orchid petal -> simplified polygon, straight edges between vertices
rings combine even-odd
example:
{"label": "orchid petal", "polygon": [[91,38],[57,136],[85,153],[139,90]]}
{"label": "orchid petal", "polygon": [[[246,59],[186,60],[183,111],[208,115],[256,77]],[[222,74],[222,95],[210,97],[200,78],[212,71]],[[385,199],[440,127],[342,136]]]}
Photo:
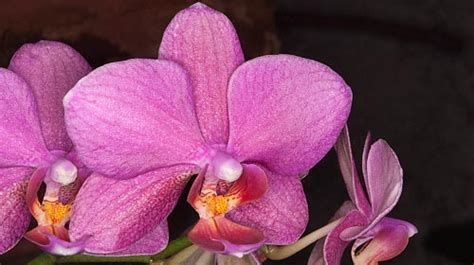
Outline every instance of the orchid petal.
{"label": "orchid petal", "polygon": [[[311,253],[308,263],[308,265],[325,265],[324,256],[324,247],[326,240],[327,237],[324,237],[324,238],[317,241]],[[336,212],[333,217],[328,222],[332,222],[345,216],[350,212],[354,210],[356,208],[355,207],[352,201],[345,201]]]}
{"label": "orchid petal", "polygon": [[26,82],[20,77],[14,73],[6,69],[0,68],[0,147],[0,167],[20,166],[35,167],[46,164],[52,159],[45,145],[42,134],[35,100],[32,91]]}
{"label": "orchid petal", "polygon": [[[416,228],[411,224],[404,221],[391,218],[383,218],[378,225],[374,227],[373,236],[357,240],[352,249],[352,258],[355,265],[378,264],[379,261],[384,261],[389,260],[399,255],[406,247],[408,243],[408,239],[417,232]],[[364,243],[368,244],[362,248],[362,250],[356,250]]]}
{"label": "orchid petal", "polygon": [[255,228],[263,232],[265,236],[267,244],[272,244],[283,245],[292,243],[299,238],[304,231],[308,221],[308,211],[307,204],[303,188],[298,176],[281,176],[267,171],[268,181],[268,189],[264,196],[258,200],[241,206],[228,213],[227,217],[231,220],[242,225]]}
{"label": "orchid petal", "polygon": [[347,126],[345,126],[338,139],[336,143],[335,147],[338,157],[340,167],[343,178],[350,197],[359,210],[368,215],[370,214],[370,206],[368,202],[364,191],[359,179],[353,158],[351,147],[349,134]]}
{"label": "orchid petal", "polygon": [[67,129],[83,162],[91,169],[106,176],[117,178],[129,178],[159,168],[186,163],[191,163],[204,144],[195,116],[188,77],[182,68],[176,64],[168,61],[144,59],[134,59],[105,65],[95,70],[79,82],[66,96],[64,100]]}
{"label": "orchid petal", "polygon": [[0,255],[6,252],[16,245],[26,231],[27,230],[30,219],[28,208],[26,204],[25,197],[28,179],[32,172],[32,169],[26,168],[20,168],[4,168],[0,169],[0,233]]}
{"label": "orchid petal", "polygon": [[395,153],[387,143],[383,140],[379,140],[371,145],[367,158],[367,181],[366,185],[372,207],[373,223],[377,222],[393,209],[396,204],[397,203],[402,191],[403,177],[403,171],[400,165],[397,157]]}
{"label": "orchid petal", "polygon": [[[226,211],[230,211],[244,204],[260,199],[266,192],[268,188],[268,180],[265,171],[256,165],[250,164],[243,165],[242,175],[236,180],[224,194],[221,194],[227,201]],[[200,172],[194,181],[187,196],[187,201],[199,212],[201,207],[208,207],[202,204],[201,200],[202,200],[201,194],[208,168],[206,165]]]}
{"label": "orchid petal", "polygon": [[228,134],[227,99],[227,84],[232,73],[244,60],[238,37],[232,24],[225,15],[202,4],[198,3],[176,14],[164,33],[159,52],[160,59],[171,60],[180,64],[189,72],[192,81],[196,112],[204,138],[210,143],[216,143],[223,144],[227,142]]}
{"label": "orchid petal", "polygon": [[94,173],[84,183],[76,198],[70,225],[70,236],[72,241],[78,241],[86,238],[85,249],[88,253],[103,254],[111,254],[125,250],[133,244],[154,231],[166,218],[174,207],[181,192],[195,168],[190,166],[175,166],[175,167],[159,169],[127,180],[114,180]]}
{"label": "orchid petal", "polygon": [[57,255],[65,256],[74,255],[83,251],[84,247],[84,241],[71,242],[69,241],[68,232],[63,226],[53,226],[55,227],[38,226],[25,234],[25,238],[31,242],[36,244],[42,249],[50,253]]}
{"label": "orchid petal", "polygon": [[199,219],[198,223],[193,228],[188,234],[188,238],[195,244],[202,248],[216,253],[227,254],[232,254],[249,253],[255,251],[263,245],[264,237],[261,231],[256,229],[235,223],[222,216],[218,216],[208,219]]}
{"label": "orchid petal", "polygon": [[297,175],[308,170],[326,154],[334,144],[349,115],[352,98],[351,91],[340,76],[326,66],[318,62],[290,55],[273,55],[260,57],[247,62],[240,66],[231,77],[229,85],[229,128],[230,132],[228,148],[228,152],[235,155],[240,161],[257,161],[275,172],[285,175]]}
{"label": "orchid petal", "polygon": [[348,229],[356,227],[362,227],[366,226],[368,221],[366,217],[361,213],[357,210],[353,210],[348,213],[340,223],[330,232],[326,238],[324,245],[324,259],[327,265],[331,265],[340,264],[340,260],[345,249],[349,243],[349,241],[343,240],[340,236]]}
{"label": "orchid petal", "polygon": [[168,226],[166,219],[152,231],[124,250],[114,253],[107,255],[110,256],[120,256],[143,255],[148,255],[155,254],[161,251],[165,248],[167,244],[169,239]]}
{"label": "orchid petal", "polygon": [[368,174],[367,173],[367,161],[370,148],[373,142],[372,139],[371,134],[369,131],[368,134],[367,134],[364,146],[362,158],[362,171],[364,179],[364,183],[367,185],[368,181],[369,182],[367,178]]}
{"label": "orchid petal", "polygon": [[245,165],[243,167],[243,172],[239,179],[232,186],[227,193],[227,195],[233,195],[238,196],[239,200],[239,206],[260,199],[267,192],[268,188],[268,178],[264,170],[259,167],[259,166],[251,164]]}
{"label": "orchid petal", "polygon": [[23,78],[30,86],[37,102],[39,119],[45,143],[49,150],[62,150],[67,151],[71,149],[72,144],[67,134],[64,119],[64,112],[62,102],[64,96],[74,85],[78,80],[90,72],[91,68],[83,57],[71,47],[63,43],[50,41],[41,41],[35,44],[27,44],[22,46],[14,55],[8,68]]}

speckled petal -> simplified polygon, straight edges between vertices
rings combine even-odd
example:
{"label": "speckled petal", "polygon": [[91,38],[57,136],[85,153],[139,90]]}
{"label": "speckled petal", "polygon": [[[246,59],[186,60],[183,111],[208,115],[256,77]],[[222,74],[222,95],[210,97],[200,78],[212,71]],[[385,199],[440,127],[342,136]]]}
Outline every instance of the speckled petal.
{"label": "speckled petal", "polygon": [[358,209],[367,215],[371,215],[370,214],[371,209],[369,204],[364,190],[359,179],[353,158],[348,128],[345,126],[338,139],[336,143],[335,148],[337,153],[339,164],[343,178],[350,197]]}
{"label": "speckled petal", "polygon": [[[324,252],[324,247],[326,240],[327,237],[324,237],[324,238],[317,241],[311,253],[310,257],[308,261],[308,265],[325,265]],[[333,217],[328,222],[332,222],[347,215],[347,214],[355,209],[355,207],[352,201],[345,201],[341,206],[336,212]]]}
{"label": "speckled petal", "polygon": [[96,69],[83,79],[68,93],[64,99],[66,123],[69,134],[82,161],[93,171],[115,178],[129,178],[159,168],[190,162],[194,159],[204,144],[195,115],[189,79],[184,70],[175,63],[162,60],[135,59],[109,64]]}
{"label": "speckled petal", "polygon": [[232,73],[244,60],[238,37],[232,24],[225,15],[202,4],[197,3],[177,14],[173,19],[165,31],[159,52],[159,57],[177,62],[183,66],[190,74],[193,85],[193,91],[198,119],[204,136],[209,143],[218,143],[223,144],[227,142],[228,134],[227,101],[227,84]]}
{"label": "speckled petal", "polygon": [[243,64],[235,71],[230,80],[229,87],[229,128],[230,132],[228,150],[241,160],[259,161],[273,171],[286,175],[296,175],[307,171],[323,157],[334,144],[349,115],[352,99],[351,91],[340,76],[323,64],[311,60],[289,55],[273,55],[256,58]]}
{"label": "speckled petal", "polygon": [[50,155],[45,145],[42,135],[36,103],[30,88],[24,80],[14,73],[6,69],[0,68],[0,163],[0,167],[19,166],[37,167],[48,163],[50,159]]}
{"label": "speckled petal", "polygon": [[163,222],[174,207],[181,192],[188,180],[189,175],[195,172],[195,168],[191,166],[176,166],[157,170],[126,180],[116,180],[93,174],[86,180],[77,196],[70,225],[70,234],[71,240],[76,241],[86,239],[85,250],[90,253],[99,254],[111,254],[125,250],[155,230],[155,228]]}
{"label": "speckled petal", "polygon": [[345,232],[348,229],[356,227],[362,227],[367,225],[367,218],[361,213],[357,210],[351,210],[344,218],[328,235],[325,240],[323,252],[324,252],[324,259],[327,265],[339,265],[343,253],[350,241],[346,241],[341,239],[341,234]]}
{"label": "speckled petal", "polygon": [[90,72],[91,68],[86,61],[79,53],[69,46],[60,42],[46,41],[41,41],[34,44],[25,44],[15,53],[8,68],[23,78],[30,86],[37,102],[39,118],[45,143],[49,150],[61,150],[68,151],[73,146],[67,134],[64,121],[64,112],[62,102],[64,96],[74,85],[78,80]]}
{"label": "speckled petal", "polygon": [[107,256],[120,256],[143,255],[150,255],[155,254],[159,252],[165,248],[167,244],[169,239],[168,226],[167,221],[165,221],[160,224],[151,232],[147,234],[129,247],[122,251],[110,254]]}
{"label": "speckled petal", "polygon": [[255,228],[263,232],[268,244],[290,244],[300,237],[306,227],[308,220],[308,212],[307,203],[301,183],[298,176],[280,176],[267,171],[268,181],[269,186],[266,194],[261,199],[241,206],[226,215],[228,218],[236,223]]}
{"label": "speckled petal", "polygon": [[27,184],[29,176],[32,174],[33,170],[28,168],[4,168],[0,169],[0,239],[0,255],[6,252],[16,245],[26,231],[30,221],[30,217],[25,198]]}
{"label": "speckled petal", "polygon": [[402,191],[403,179],[403,171],[396,155],[386,141],[382,140],[379,140],[372,144],[368,153],[366,165],[367,165],[367,181],[366,185],[372,207],[372,215],[373,223],[375,223],[391,211],[398,201]]}

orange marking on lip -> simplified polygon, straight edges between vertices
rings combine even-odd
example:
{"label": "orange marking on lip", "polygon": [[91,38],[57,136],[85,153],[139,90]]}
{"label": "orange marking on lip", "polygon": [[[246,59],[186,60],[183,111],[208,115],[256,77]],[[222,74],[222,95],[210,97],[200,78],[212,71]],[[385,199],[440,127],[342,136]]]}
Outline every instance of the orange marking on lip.
{"label": "orange marking on lip", "polygon": [[42,204],[42,210],[46,213],[46,217],[51,220],[52,224],[59,224],[66,218],[68,218],[68,216],[72,208],[72,204],[63,204],[59,202],[55,201],[57,202],[44,201]]}

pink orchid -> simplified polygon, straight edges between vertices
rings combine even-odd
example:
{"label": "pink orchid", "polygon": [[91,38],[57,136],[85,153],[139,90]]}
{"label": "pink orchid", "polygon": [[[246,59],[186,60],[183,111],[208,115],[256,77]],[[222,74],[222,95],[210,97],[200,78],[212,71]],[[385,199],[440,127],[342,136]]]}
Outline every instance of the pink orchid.
{"label": "pink orchid", "polygon": [[312,167],[330,150],[349,115],[352,98],[351,91],[339,75],[323,64],[311,60],[289,55],[264,56],[245,62],[235,29],[226,16],[202,4],[198,3],[178,13],[166,29],[159,51],[159,59],[135,59],[108,64],[97,69],[77,83],[64,99],[67,129],[82,159],[87,166],[106,177],[94,174],[86,181],[77,198],[70,226],[72,240],[85,240],[85,252],[111,255],[146,254],[158,252],[166,245],[168,238],[166,219],[191,176],[199,173],[187,198],[201,218],[188,235],[195,245],[216,253],[240,255],[254,251],[264,244],[288,244],[296,240],[303,232],[308,220],[307,205],[299,175]]}
{"label": "pink orchid", "polygon": [[[66,131],[62,101],[63,96],[79,79],[87,74],[91,69],[83,57],[69,46],[56,42],[42,41],[35,44],[28,44],[21,47],[12,58],[8,70],[0,68],[0,198],[2,204],[0,208],[0,254],[6,252],[16,244],[24,234],[30,221],[30,211],[39,225],[24,236],[49,252],[57,254],[73,254],[82,250],[81,242],[70,243],[66,224],[69,220],[74,199],[81,182],[88,175],[87,171],[77,158],[71,142]],[[40,203],[38,191],[43,181],[46,185],[46,192]]]}
{"label": "pink orchid", "polygon": [[342,132],[335,146],[337,152],[341,170],[351,201],[345,202],[336,213],[333,219],[342,218],[340,222],[328,235],[325,240],[318,241],[312,253],[308,265],[330,265],[339,264],[344,250],[351,241],[355,241],[351,253],[353,262],[357,265],[374,265],[381,261],[388,260],[400,254],[407,246],[409,238],[418,232],[416,227],[406,221],[385,217],[394,207],[398,201],[402,191],[403,172],[396,155],[387,142],[381,139],[372,144],[370,135],[368,135],[363,152],[362,169],[368,198],[358,178],[351,150],[349,134],[346,126]]}

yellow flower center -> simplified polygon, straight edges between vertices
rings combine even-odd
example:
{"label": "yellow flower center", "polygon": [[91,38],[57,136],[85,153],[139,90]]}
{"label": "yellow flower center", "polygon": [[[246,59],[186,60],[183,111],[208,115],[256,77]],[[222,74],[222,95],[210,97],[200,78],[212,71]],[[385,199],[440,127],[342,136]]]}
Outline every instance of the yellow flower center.
{"label": "yellow flower center", "polygon": [[68,216],[72,208],[72,204],[63,204],[57,201],[56,202],[44,201],[42,204],[42,209],[45,213],[47,217],[52,223],[53,224],[60,224],[64,219],[70,217]]}

